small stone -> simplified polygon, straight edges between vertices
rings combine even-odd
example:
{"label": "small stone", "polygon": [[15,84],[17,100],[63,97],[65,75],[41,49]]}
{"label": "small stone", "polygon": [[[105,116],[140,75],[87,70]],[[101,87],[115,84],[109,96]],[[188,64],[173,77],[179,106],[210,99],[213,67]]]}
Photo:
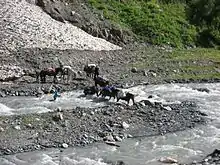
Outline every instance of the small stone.
{"label": "small stone", "polygon": [[170,157],[166,157],[164,158],[160,158],[160,160],[159,161],[163,163],[170,163],[171,164],[179,162],[177,160]]}
{"label": "small stone", "polygon": [[26,125],[28,128],[32,128],[32,125],[30,123]]}
{"label": "small stone", "polygon": [[129,124],[128,124],[125,122],[123,122],[122,125],[123,128],[125,129],[129,128]]}
{"label": "small stone", "polygon": [[109,135],[103,138],[104,141],[109,141],[114,142],[115,141],[112,135]]}
{"label": "small stone", "polygon": [[154,72],[150,72],[153,77],[156,77],[158,75]]}
{"label": "small stone", "polygon": [[0,132],[3,132],[4,130],[4,128],[0,127]]}
{"label": "small stone", "polygon": [[122,140],[123,139],[118,136],[115,136],[115,140],[121,142]]}
{"label": "small stone", "polygon": [[106,145],[107,144],[112,146],[121,147],[114,142],[110,141],[105,141]]}
{"label": "small stone", "polygon": [[14,127],[16,130],[21,130],[21,127],[18,125]]}
{"label": "small stone", "polygon": [[168,106],[164,106],[163,109],[170,111],[172,110],[172,108]]}
{"label": "small stone", "polygon": [[63,148],[68,148],[68,144],[64,143],[62,145]]}
{"label": "small stone", "polygon": [[58,107],[57,110],[57,112],[62,112],[62,111],[61,107]]}
{"label": "small stone", "polygon": [[133,137],[130,133],[129,135],[128,133],[127,138],[132,138]]}
{"label": "small stone", "polygon": [[137,68],[135,67],[134,66],[131,70],[131,72],[136,73],[137,73]]}
{"label": "small stone", "polygon": [[63,114],[60,112],[56,113],[53,117],[53,120],[56,121],[63,120]]}

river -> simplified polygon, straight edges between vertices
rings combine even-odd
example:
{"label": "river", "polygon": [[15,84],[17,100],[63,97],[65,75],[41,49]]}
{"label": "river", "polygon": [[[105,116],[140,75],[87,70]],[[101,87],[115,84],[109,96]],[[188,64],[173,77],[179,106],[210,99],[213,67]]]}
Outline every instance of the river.
{"label": "river", "polygon": [[[130,165],[159,165],[158,159],[162,157],[171,157],[176,159],[180,162],[185,163],[195,160],[199,160],[203,156],[211,152],[216,148],[220,148],[220,83],[211,84],[170,84],[158,85],[136,86],[125,90],[130,91],[136,95],[135,101],[139,101],[145,99],[150,95],[155,96],[150,99],[162,102],[166,104],[179,102],[189,100],[194,101],[198,104],[198,108],[203,112],[205,112],[212,121],[207,125],[194,128],[193,129],[154,137],[146,137],[127,139],[120,143],[120,147],[115,147],[97,143],[91,146],[70,148],[66,149],[62,152],[58,149],[49,149],[45,151],[39,151],[27,153],[24,153],[0,157],[0,165],[84,165],[106,165],[108,161],[113,161],[120,160]],[[48,111],[53,111],[57,107],[65,108],[80,107],[97,107],[104,106],[107,104],[114,104],[114,101],[104,102],[91,96],[87,97],[82,97],[82,91],[75,91],[73,92],[63,93],[61,97],[55,102],[49,100],[53,97],[50,95],[46,95],[42,98],[24,97],[8,97],[0,99],[0,115],[9,115],[27,113],[40,113]],[[209,90],[209,93],[196,90],[194,90],[200,88],[205,88]]]}

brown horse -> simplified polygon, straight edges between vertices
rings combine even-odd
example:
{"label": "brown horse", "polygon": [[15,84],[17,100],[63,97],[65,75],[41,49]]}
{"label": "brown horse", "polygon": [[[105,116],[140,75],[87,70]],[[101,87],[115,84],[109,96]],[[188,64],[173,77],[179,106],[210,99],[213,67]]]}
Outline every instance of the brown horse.
{"label": "brown horse", "polygon": [[84,71],[85,71],[87,76],[90,77],[91,77],[95,78],[99,76],[99,67],[97,65],[93,64],[88,64],[84,67]]}
{"label": "brown horse", "polygon": [[101,95],[103,97],[109,96],[109,101],[113,96],[114,100],[118,95],[118,92],[121,91],[113,86],[107,86],[105,87],[101,90],[99,95]]}
{"label": "brown horse", "polygon": [[99,84],[100,87],[104,87],[108,85],[109,85],[109,81],[103,78],[98,76],[99,77],[95,77],[94,79],[96,88]]}
{"label": "brown horse", "polygon": [[63,69],[60,67],[56,68],[47,68],[40,71],[37,75],[37,81],[39,81],[39,77],[40,77],[40,81],[44,83],[46,82],[46,76],[53,76],[54,78],[53,77],[53,82],[55,83],[57,79],[57,77],[56,77],[59,72],[62,74],[63,73]]}
{"label": "brown horse", "polygon": [[134,98],[134,94],[128,92],[128,94],[127,92],[125,96],[121,96],[117,97],[117,102],[120,100],[128,101],[127,102],[128,105],[130,100],[132,100],[133,104],[135,104]]}

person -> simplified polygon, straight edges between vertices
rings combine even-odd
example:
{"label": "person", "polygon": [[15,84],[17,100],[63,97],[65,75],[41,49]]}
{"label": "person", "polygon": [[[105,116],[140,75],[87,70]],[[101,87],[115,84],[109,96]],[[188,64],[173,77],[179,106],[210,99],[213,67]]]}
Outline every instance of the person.
{"label": "person", "polygon": [[62,96],[60,94],[60,88],[58,87],[56,87],[53,95],[54,102],[57,98],[58,97]]}
{"label": "person", "polygon": [[98,77],[99,75],[99,67],[97,65],[95,68],[94,74],[94,78]]}

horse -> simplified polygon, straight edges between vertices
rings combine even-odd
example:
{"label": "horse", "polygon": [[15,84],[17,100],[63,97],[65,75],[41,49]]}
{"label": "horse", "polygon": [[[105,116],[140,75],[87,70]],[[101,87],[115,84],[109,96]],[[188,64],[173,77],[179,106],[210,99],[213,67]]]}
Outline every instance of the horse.
{"label": "horse", "polygon": [[46,81],[46,76],[52,76],[54,77],[53,80],[54,84],[57,79],[57,77],[56,77],[59,72],[62,74],[63,73],[63,69],[59,67],[57,68],[47,68],[40,71],[37,75],[37,80],[38,82],[40,76],[40,81],[45,83]]}
{"label": "horse", "polygon": [[84,67],[84,71],[85,71],[87,76],[90,77],[94,77],[95,78],[99,76],[99,67],[95,64],[88,64]]}
{"label": "horse", "polygon": [[132,101],[134,105],[135,103],[134,98],[134,94],[127,92],[125,96],[118,96],[117,98],[117,102],[120,100],[128,101],[127,102],[128,105],[131,98]]}
{"label": "horse", "polygon": [[95,86],[90,86],[92,87],[88,87],[84,88],[84,92],[83,90],[85,96],[88,95],[92,95],[96,94],[98,98],[99,94],[99,89]]}
{"label": "horse", "polygon": [[116,87],[110,86],[111,87],[107,86],[105,87],[101,90],[99,95],[101,95],[103,97],[109,96],[109,101],[113,96],[114,100],[116,97],[117,99],[118,93],[120,90],[115,88]]}
{"label": "horse", "polygon": [[71,66],[64,66],[62,67],[63,71],[61,77],[63,80],[64,82],[65,78],[66,75],[66,78],[67,82],[69,82],[69,80],[74,80],[72,79],[76,78],[77,74],[78,73],[74,71]]}
{"label": "horse", "polygon": [[94,80],[96,88],[99,84],[100,87],[104,87],[108,85],[109,85],[109,80],[103,78],[98,76],[99,77],[95,77]]}

